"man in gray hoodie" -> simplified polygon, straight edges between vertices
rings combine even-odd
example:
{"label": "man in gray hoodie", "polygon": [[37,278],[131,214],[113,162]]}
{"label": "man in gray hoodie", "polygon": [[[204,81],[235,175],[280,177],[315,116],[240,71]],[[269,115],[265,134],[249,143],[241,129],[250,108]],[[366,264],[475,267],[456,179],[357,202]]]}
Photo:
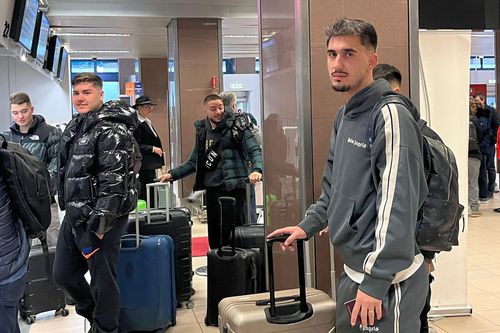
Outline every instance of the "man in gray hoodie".
{"label": "man in gray hoodie", "polygon": [[[428,286],[427,273],[422,257],[415,240],[415,230],[418,212],[427,194],[422,153],[422,138],[417,122],[419,115],[408,99],[408,108],[398,104],[388,104],[376,110],[375,106],[382,97],[393,90],[385,80],[373,81],[372,71],[377,63],[377,35],[373,26],[365,21],[344,18],[338,21],[326,30],[327,40],[327,62],[332,88],[343,95],[345,102],[335,117],[329,152],[322,181],[322,192],[317,202],[308,209],[305,219],[297,226],[278,229],[269,235],[290,234],[282,248],[290,247],[296,239],[308,239],[328,225],[330,240],[344,261],[344,270],[338,287],[337,298],[336,326],[338,332],[392,332],[417,333],[420,329],[419,315],[424,305]],[[367,128],[373,125],[373,138],[369,141]],[[350,305],[350,313],[345,309]]]}

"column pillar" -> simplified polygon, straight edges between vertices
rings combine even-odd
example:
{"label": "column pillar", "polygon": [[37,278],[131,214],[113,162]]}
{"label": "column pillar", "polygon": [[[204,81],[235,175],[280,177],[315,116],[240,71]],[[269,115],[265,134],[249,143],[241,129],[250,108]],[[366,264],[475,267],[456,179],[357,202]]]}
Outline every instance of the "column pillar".
{"label": "column pillar", "polygon": [[[221,27],[221,20],[212,18],[178,18],[171,21],[167,27],[168,33],[168,102],[170,126],[169,130],[170,142],[170,168],[178,166],[189,157],[195,142],[195,136],[194,121],[205,117],[203,109],[203,98],[212,93],[218,94],[222,85],[222,64]],[[194,175],[175,183],[178,195],[184,197],[191,193],[194,183]],[[211,78],[215,76],[215,82]]]}

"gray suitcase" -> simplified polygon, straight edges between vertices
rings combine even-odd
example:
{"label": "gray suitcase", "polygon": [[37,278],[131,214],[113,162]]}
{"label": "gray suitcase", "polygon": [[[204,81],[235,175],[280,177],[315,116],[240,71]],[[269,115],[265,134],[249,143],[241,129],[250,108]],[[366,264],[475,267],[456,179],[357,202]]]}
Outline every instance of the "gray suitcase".
{"label": "gray suitcase", "polygon": [[277,332],[296,333],[304,333],[311,332],[318,333],[335,332],[335,319],[336,303],[331,297],[322,291],[310,288],[305,289],[305,278],[303,240],[297,241],[299,269],[299,289],[294,289],[275,292],[272,253],[272,244],[277,241],[284,241],[288,235],[282,236],[267,241],[269,285],[270,293],[263,293],[251,295],[229,297],[222,300],[219,304],[219,327],[221,333],[273,333]]}

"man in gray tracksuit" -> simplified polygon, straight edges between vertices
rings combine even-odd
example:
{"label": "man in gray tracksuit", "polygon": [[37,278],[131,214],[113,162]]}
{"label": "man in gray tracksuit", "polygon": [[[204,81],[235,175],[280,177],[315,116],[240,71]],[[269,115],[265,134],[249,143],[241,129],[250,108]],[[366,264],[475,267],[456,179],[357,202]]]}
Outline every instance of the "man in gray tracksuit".
{"label": "man in gray tracksuit", "polygon": [[[295,239],[308,239],[328,225],[331,242],[345,263],[337,293],[336,332],[388,332],[418,333],[420,328],[419,315],[424,305],[428,287],[427,272],[415,240],[415,229],[418,211],[427,194],[422,153],[422,137],[416,121],[420,117],[414,108],[410,109],[398,104],[389,104],[378,110],[372,110],[383,95],[392,91],[386,80],[372,81],[372,71],[377,62],[377,38],[375,30],[371,24],[360,20],[342,19],[327,29],[327,63],[333,90],[342,93],[346,103],[339,111],[334,122],[328,156],[322,181],[322,192],[317,202],[308,209],[305,219],[297,226],[278,229],[269,235],[291,234],[282,247],[290,247]],[[353,300],[352,315],[348,313],[344,304]],[[373,140],[368,139],[368,127],[374,125]]]}

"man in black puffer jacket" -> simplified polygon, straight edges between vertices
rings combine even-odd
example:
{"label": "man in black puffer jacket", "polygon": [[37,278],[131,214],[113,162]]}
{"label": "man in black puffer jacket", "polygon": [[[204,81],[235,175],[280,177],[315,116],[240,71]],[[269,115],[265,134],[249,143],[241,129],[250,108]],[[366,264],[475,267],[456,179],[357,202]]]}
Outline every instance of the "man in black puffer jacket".
{"label": "man in black puffer jacket", "polygon": [[0,174],[0,277],[0,322],[1,327],[0,331],[4,333],[19,333],[18,316],[18,305],[23,295],[27,272],[27,260],[29,253],[29,242],[21,221],[14,215],[4,179]]}
{"label": "man in black puffer jacket", "polygon": [[[57,245],[54,266],[54,280],[75,300],[77,313],[91,321],[91,332],[118,332],[120,309],[120,297],[116,277],[116,264],[120,246],[120,239],[124,232],[129,213],[135,208],[137,200],[136,177],[140,166],[137,160],[139,154],[133,133],[137,125],[137,116],[134,110],[121,101],[113,101],[103,104],[102,79],[93,73],[80,73],[72,80],[73,90],[72,102],[79,114],[70,121],[63,134],[59,156],[59,193],[59,202],[61,209],[66,211]],[[90,269],[92,285],[88,284],[83,276]]]}
{"label": "man in black puffer jacket", "polygon": [[[57,189],[57,158],[61,136],[61,131],[57,128],[46,123],[44,118],[40,115],[34,114],[34,107],[28,94],[22,92],[18,92],[10,95],[10,110],[13,121],[9,131],[3,133],[7,140],[17,143],[28,150],[31,154],[43,161],[50,175],[50,185],[51,195],[55,196]],[[57,204],[53,200],[52,211],[52,217],[51,224],[47,230],[47,242],[50,247],[56,245],[60,224],[58,213]]]}

